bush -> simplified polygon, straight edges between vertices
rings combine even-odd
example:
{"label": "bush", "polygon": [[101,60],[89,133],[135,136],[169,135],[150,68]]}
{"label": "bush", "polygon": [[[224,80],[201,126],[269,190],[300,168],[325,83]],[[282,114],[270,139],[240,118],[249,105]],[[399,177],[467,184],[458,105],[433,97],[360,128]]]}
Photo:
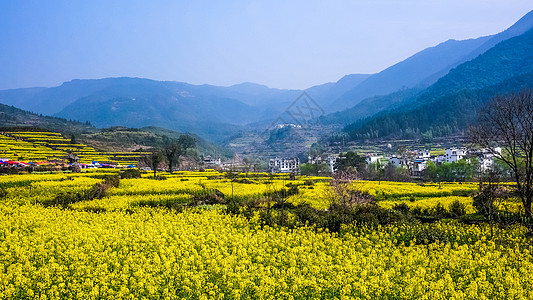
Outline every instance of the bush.
{"label": "bush", "polygon": [[8,197],[8,194],[7,189],[6,189],[2,187],[0,187],[0,199],[4,199]]}
{"label": "bush", "polygon": [[234,182],[239,183],[248,184],[252,184],[255,183],[247,178],[242,178],[240,179],[235,179]]}
{"label": "bush", "polygon": [[439,202],[435,208],[434,209],[434,215],[438,216],[439,217],[444,217],[448,216],[448,213],[445,207]]}
{"label": "bush", "polygon": [[96,183],[92,188],[86,191],[84,195],[83,200],[91,200],[96,198],[101,199],[107,196],[108,190],[111,186],[104,183],[105,184],[100,183]]}
{"label": "bush", "polygon": [[431,244],[436,242],[447,243],[450,241],[450,237],[449,237],[447,232],[443,230],[433,226],[426,226],[422,227],[416,227],[419,229],[415,233],[414,237],[416,240],[416,244],[422,244],[426,245]]}
{"label": "bush", "polygon": [[119,187],[120,181],[120,176],[118,175],[106,175],[104,179],[104,184],[109,186],[110,187]]}
{"label": "bush", "polygon": [[405,245],[409,245],[414,239],[414,243],[418,245],[428,245],[437,242],[444,243],[448,243],[453,242],[455,237],[450,233],[448,233],[444,230],[438,227],[434,224],[417,224],[419,225],[408,226],[405,231],[401,232],[396,238],[399,242],[403,242]]}
{"label": "bush", "polygon": [[135,168],[130,168],[132,169],[127,169],[123,171],[120,172],[120,178],[123,179],[141,178],[141,174],[140,170]]}
{"label": "bush", "polygon": [[198,192],[193,195],[191,200],[189,204],[190,206],[207,205],[218,204],[222,204],[226,203],[225,199],[225,195],[220,191],[218,189],[214,189],[212,190],[203,190]]}
{"label": "bush", "polygon": [[398,203],[400,204],[395,204],[392,208],[392,209],[400,212],[405,214],[408,213],[409,213],[410,209],[408,205],[404,203]]}
{"label": "bush", "polygon": [[52,199],[42,201],[43,206],[50,206],[59,205],[64,207],[72,203],[74,203],[85,200],[84,199],[84,195],[80,193],[72,193],[66,192],[68,193],[61,193],[57,195]]}
{"label": "bush", "polygon": [[313,224],[317,225],[318,227],[322,227],[324,213],[326,213],[324,211],[320,211],[315,209],[308,204],[306,202],[295,207],[294,212],[295,215],[302,225]]}
{"label": "bush", "polygon": [[234,196],[226,200],[226,212],[234,214],[241,214],[248,218],[252,218],[255,212],[260,209],[261,199],[255,196]]}
{"label": "bush", "polygon": [[466,214],[466,205],[458,200],[456,200],[452,202],[449,207],[449,210],[452,215],[456,217],[460,217]]}
{"label": "bush", "polygon": [[418,206],[415,207],[411,209],[411,213],[416,216],[419,216],[423,214],[422,208]]}
{"label": "bush", "polygon": [[304,185],[309,186],[311,186],[315,184],[316,183],[315,180],[312,180],[308,179],[310,180],[305,180],[304,183]]}

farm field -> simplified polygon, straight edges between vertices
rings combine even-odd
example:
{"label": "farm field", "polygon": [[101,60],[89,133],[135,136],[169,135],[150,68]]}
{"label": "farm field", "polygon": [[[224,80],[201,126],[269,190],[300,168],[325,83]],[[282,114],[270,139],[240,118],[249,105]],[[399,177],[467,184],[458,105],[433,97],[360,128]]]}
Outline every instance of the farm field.
{"label": "farm field", "polygon": [[[524,227],[494,228],[493,236],[488,225],[466,225],[452,219],[428,224],[415,223],[370,227],[360,224],[343,225],[338,233],[292,221],[293,226],[266,226],[257,214],[229,213],[230,199],[260,199],[280,190],[293,191],[285,200],[294,205],[305,203],[320,211],[330,206],[329,178],[301,177],[291,181],[287,175],[272,176],[262,173],[241,174],[231,181],[226,174],[214,171],[161,173],[156,181],[150,173],[137,178],[115,180],[119,170],[101,170],[85,173],[30,174],[0,177],[0,299],[258,299],[533,299],[533,260],[531,243]],[[471,195],[477,190],[477,183],[449,183],[420,185],[408,183],[360,181],[353,184],[374,196],[381,207],[390,208],[401,202],[411,206],[432,207],[440,203],[446,208],[455,199],[466,204],[468,214],[473,212]],[[200,198],[217,189],[216,198]],[[104,193],[99,189],[107,181],[109,189]]]}
{"label": "farm field", "polygon": [[79,157],[79,162],[85,164],[89,164],[94,161],[123,165],[137,165],[140,154],[136,152],[103,152],[97,151],[93,148],[83,144],[75,143],[71,143],[71,140],[64,137],[59,133],[53,132],[42,132],[30,131],[26,132],[18,131],[12,132],[3,132],[0,136],[0,158],[8,159],[16,161],[33,162],[63,160],[67,157],[67,152],[70,151]]}

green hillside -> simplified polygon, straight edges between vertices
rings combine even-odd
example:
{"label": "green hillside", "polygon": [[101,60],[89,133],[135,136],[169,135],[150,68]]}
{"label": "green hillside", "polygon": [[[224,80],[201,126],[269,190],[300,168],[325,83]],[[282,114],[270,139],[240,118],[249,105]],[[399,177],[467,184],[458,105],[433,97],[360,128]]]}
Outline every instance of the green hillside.
{"label": "green hillside", "polygon": [[[44,116],[25,111],[11,106],[0,104],[0,127],[2,132],[21,131],[47,131],[56,132],[69,139],[73,137],[79,142],[83,143],[102,151],[132,151],[140,148],[145,149],[162,146],[163,135],[171,138],[177,138],[181,133],[154,127],[150,127],[143,129],[134,129],[123,127],[116,127],[104,129],[98,129],[87,123],[82,123],[61,118]],[[224,157],[233,157],[233,152],[212,143],[196,135],[192,134],[197,142],[197,149],[200,155],[214,155]]]}
{"label": "green hillside", "polygon": [[422,137],[443,136],[460,133],[475,121],[477,110],[481,107],[493,96],[518,91],[522,89],[531,87],[533,82],[533,29],[523,35],[504,41],[477,58],[459,66],[417,96],[410,99],[395,109],[382,112],[377,115],[346,126],[345,130],[355,139],[360,139],[390,137]]}

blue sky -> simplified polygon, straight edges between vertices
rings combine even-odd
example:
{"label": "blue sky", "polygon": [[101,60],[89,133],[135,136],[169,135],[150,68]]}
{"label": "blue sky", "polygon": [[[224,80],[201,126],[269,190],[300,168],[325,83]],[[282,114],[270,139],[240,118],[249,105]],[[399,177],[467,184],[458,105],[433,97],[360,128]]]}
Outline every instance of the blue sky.
{"label": "blue sky", "polygon": [[313,85],[337,80],[344,75],[354,73],[375,73],[424,49],[450,39],[467,39],[496,33],[504,30],[533,8],[532,0],[419,0],[293,1],[144,1],[127,0],[55,1],[0,0],[0,89],[40,86],[55,86],[75,78],[97,78],[123,76],[142,77],[160,80],[182,81],[199,84],[229,85],[249,81],[279,88],[306,88]]}

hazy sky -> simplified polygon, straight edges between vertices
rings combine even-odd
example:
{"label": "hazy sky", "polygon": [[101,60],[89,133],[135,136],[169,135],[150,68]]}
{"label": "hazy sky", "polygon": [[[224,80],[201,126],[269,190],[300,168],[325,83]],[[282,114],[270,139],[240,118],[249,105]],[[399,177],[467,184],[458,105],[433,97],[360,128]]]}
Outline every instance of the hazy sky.
{"label": "hazy sky", "polygon": [[533,0],[377,0],[335,1],[139,1],[126,0],[54,1],[0,0],[0,89],[39,86],[54,86],[76,78],[94,78],[127,76],[190,82],[196,84],[230,85],[247,81],[260,83],[279,88],[306,88],[313,85],[337,80],[344,75],[354,73],[375,73],[424,49],[449,39],[466,39],[497,33],[507,28],[533,8]]}

